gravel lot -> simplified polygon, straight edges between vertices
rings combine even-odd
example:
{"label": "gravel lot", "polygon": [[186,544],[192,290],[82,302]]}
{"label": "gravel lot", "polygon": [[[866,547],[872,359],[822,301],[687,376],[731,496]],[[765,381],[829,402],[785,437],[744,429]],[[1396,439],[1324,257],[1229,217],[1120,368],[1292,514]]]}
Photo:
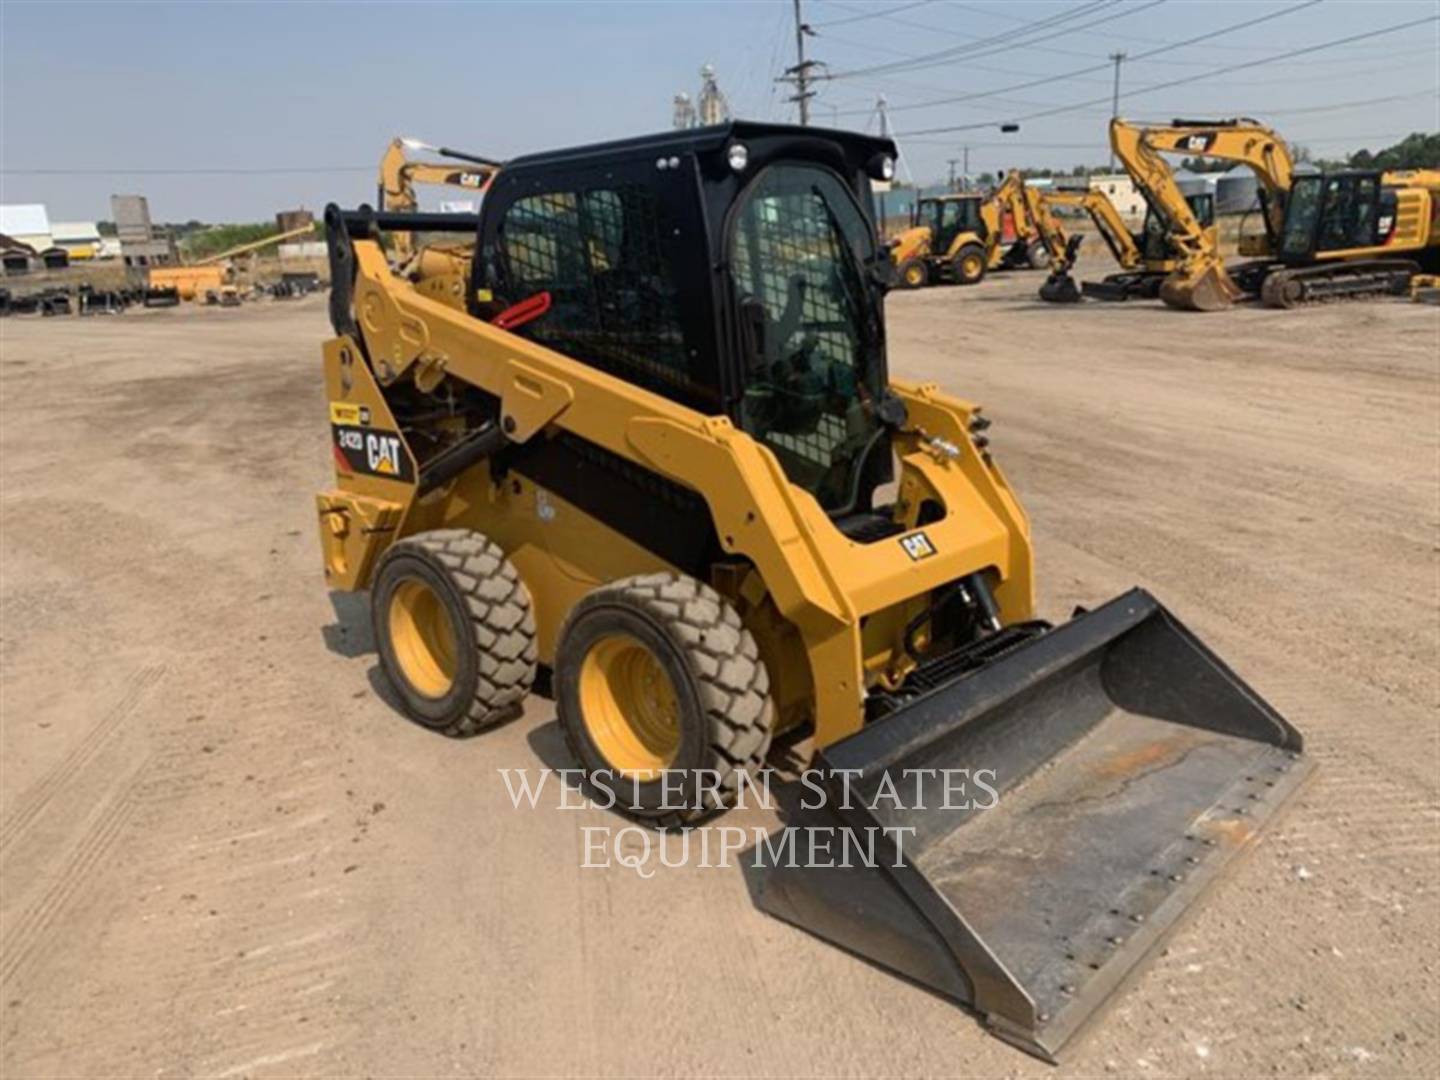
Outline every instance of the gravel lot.
{"label": "gravel lot", "polygon": [[[513,810],[497,768],[566,764],[550,702],[536,697],[521,721],[467,742],[447,741],[402,719],[377,668],[362,602],[324,592],[311,494],[331,482],[318,344],[327,332],[323,296],[292,303],[0,323],[0,696],[0,1071],[9,1076],[370,1074],[1057,1075],[992,1038],[965,1012],[754,911],[739,872],[687,867],[644,880],[624,868],[582,869],[581,826],[616,823],[601,811]],[[1060,1074],[1435,1075],[1440,1068],[1440,755],[1436,713],[1440,644],[1440,309],[1398,301],[1197,316],[1141,305],[1049,307],[1033,299],[1039,276],[1013,273],[975,287],[893,295],[889,303],[892,367],[986,403],[993,444],[1034,522],[1043,614],[1056,620],[1138,583],[1152,590],[1305,733],[1321,770],[1289,812],[1069,1058]],[[731,816],[744,827],[769,821],[754,808]]]}

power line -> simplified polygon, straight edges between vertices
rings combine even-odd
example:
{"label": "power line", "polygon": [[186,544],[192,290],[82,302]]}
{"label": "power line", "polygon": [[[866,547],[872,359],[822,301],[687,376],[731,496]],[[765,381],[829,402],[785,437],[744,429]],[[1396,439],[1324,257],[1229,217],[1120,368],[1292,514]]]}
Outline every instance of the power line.
{"label": "power line", "polygon": [[[1381,97],[1329,103],[1324,105],[1271,109],[1265,111],[1264,117],[1311,115],[1427,97],[1440,97],[1440,90],[1429,89],[1421,91]],[[1050,143],[1032,142],[1023,138],[992,142],[970,142],[971,147],[996,148],[1010,148],[1018,151],[1032,149],[1083,149],[1099,143]],[[1156,116],[1167,117],[1183,111],[1203,117],[1226,117],[1237,110],[1196,107],[1193,102],[1174,109],[1155,107]],[[907,141],[924,145],[954,146],[952,139],[928,139],[911,135]],[[1162,125],[1172,123],[1170,119],[1145,120],[1137,117],[1135,123]],[[1089,106],[1096,111],[1108,110],[1107,105],[1103,103]],[[1341,136],[1336,139],[1360,138],[1368,136]],[[1391,137],[1376,135],[1369,138],[1384,138]]]}
{"label": "power line", "polygon": [[[1023,21],[1022,17],[1009,14],[1008,12],[982,8],[955,0],[949,0],[948,6],[973,13],[1013,22]],[[1117,40],[1152,45],[1163,45],[1168,44],[1162,39],[1120,33],[1113,31],[1106,31],[1104,36],[1109,40]],[[1253,45],[1219,44],[1212,47],[1221,51],[1244,52],[1264,51],[1265,46]],[[1202,66],[1209,66],[1207,61]]]}
{"label": "power line", "polygon": [[[917,103],[893,106],[892,112],[907,111],[985,98],[1040,86],[1106,70],[1111,66],[1113,59],[1086,67],[988,91],[978,91]],[[1323,0],[1304,0],[1299,4],[1221,28],[1130,57],[1130,61],[1139,61],[1169,51],[1204,42],[1216,37],[1246,29],[1305,9],[1319,4]],[[1195,79],[1214,74],[1214,69],[1209,69]]]}
{"label": "power line", "polygon": [[[1364,40],[1439,21],[1440,16],[1430,16],[1309,46],[1268,57],[1221,67],[1202,73],[1150,85],[1122,93],[1121,97],[1128,98],[1233,72],[1319,51],[1355,41]],[[1089,108],[1106,102],[1108,98],[1096,98],[1088,101],[1061,106],[1009,119],[1004,123],[1017,123]],[[998,126],[999,120],[988,123],[949,126],[905,133],[907,135],[936,134]],[[1005,90],[1022,88],[1010,87]]]}
{"label": "power line", "polygon": [[[1228,86],[1250,86],[1299,85],[1362,77],[1376,73],[1397,71],[1394,61],[1419,56],[1427,57],[1429,69],[1434,70],[1435,48],[1397,50],[1386,53],[1386,64],[1337,72],[1336,67],[1375,61],[1377,55],[1372,52],[1351,54],[1318,60],[1293,60],[1279,64],[1282,68],[1325,66],[1325,74],[1309,76],[1286,75],[1279,78],[1256,80],[1230,80]],[[966,68],[973,71],[1097,85],[1109,84],[1111,80],[1103,78],[1086,78],[1078,74],[1048,75],[974,63],[967,58]],[[864,86],[883,92],[892,92],[897,88],[933,94],[956,95],[960,88],[886,77],[883,83],[852,80],[851,85]],[[889,47],[826,35],[827,42],[844,46],[886,53],[893,56],[911,55]],[[1127,62],[1138,64],[1194,66],[1209,69],[1213,62],[1188,63],[1171,58],[1162,60],[1140,58],[1155,57],[1155,53],[1128,55]],[[869,108],[845,108],[840,115],[861,115],[869,112]],[[919,108],[936,102],[922,101],[895,106],[899,108]],[[996,92],[987,92],[994,100],[1003,101]],[[954,103],[954,98],[940,98],[940,103]],[[1097,63],[1094,68],[1081,70],[1098,72],[1102,67]],[[1184,47],[1185,43],[1171,43],[1175,48]],[[1069,53],[1078,56],[1093,56],[1085,53]]]}
{"label": "power line", "polygon": [[[981,40],[977,35],[941,26],[892,16],[889,21],[899,25],[932,33],[938,33],[965,39],[972,43]],[[1089,58],[1092,53],[1068,49],[1040,46],[1035,46],[1037,51]],[[831,0],[835,5],[850,10],[861,10],[850,5]],[[1006,16],[1014,21],[1021,22],[1026,21],[1018,17]]]}
{"label": "power line", "polygon": [[[1018,146],[1012,142],[997,141],[991,142],[972,142],[967,144],[971,149],[1046,150],[1075,150],[1104,152],[1106,144],[1098,140],[1084,143],[1028,143]],[[1364,141],[1377,142],[1381,140],[1402,139],[1409,133],[1402,132],[1383,134],[1367,132],[1362,134],[1332,135],[1313,137],[1301,136],[1296,142],[1307,144],[1320,144],[1334,142]],[[954,140],[913,138],[908,140],[912,144],[952,147]]]}
{"label": "power line", "polygon": [[[1016,40],[1033,31],[1051,29],[1073,20],[1116,5],[1121,0],[1093,0],[1079,8],[1042,20],[1038,20],[1002,34],[899,61],[831,74],[830,78],[837,79],[888,72],[895,70],[911,70],[939,65],[960,57],[985,56],[1026,46],[1077,31],[1080,27],[1066,26],[1052,34],[1027,41]],[[1152,0],[1138,8],[1129,9],[1083,25],[1092,26],[1156,6],[1166,0]]]}
{"label": "power line", "polygon": [[[874,18],[889,17],[903,11],[926,6],[934,0],[914,0],[914,2],[906,3],[881,11],[869,12],[819,23],[811,24],[816,30],[831,26],[836,26]],[[834,5],[849,10],[856,10],[843,3]]]}

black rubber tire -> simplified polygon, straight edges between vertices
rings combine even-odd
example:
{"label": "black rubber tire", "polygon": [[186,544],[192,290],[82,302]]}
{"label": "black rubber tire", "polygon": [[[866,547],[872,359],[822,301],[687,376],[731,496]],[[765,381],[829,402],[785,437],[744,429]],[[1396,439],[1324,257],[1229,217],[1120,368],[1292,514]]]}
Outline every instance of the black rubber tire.
{"label": "black rubber tire", "polygon": [[[979,283],[984,278],[986,270],[986,255],[983,247],[978,244],[965,244],[956,254],[952,263],[952,270],[955,282],[961,285],[971,285]],[[974,258],[979,268],[976,273],[969,273],[964,269],[966,262]]]}
{"label": "black rubber tire", "polygon": [[923,259],[912,258],[900,264],[896,272],[896,280],[900,288],[907,289],[916,289],[921,288],[928,284],[929,274],[928,267]]}
{"label": "black rubber tire", "polygon": [[[372,589],[372,618],[381,666],[400,697],[407,713],[420,724],[453,737],[465,737],[518,716],[535,679],[537,664],[536,630],[530,597],[518,573],[499,546],[478,532],[455,528],[421,532],[391,545],[377,570]],[[396,588],[408,578],[418,578],[438,596],[448,616],[457,651],[455,677],[444,697],[430,697],[415,689],[402,672],[390,635],[388,611]]]}
{"label": "black rubber tire", "polygon": [[[753,636],[745,629],[735,609],[712,588],[684,574],[660,573],[623,579],[590,593],[574,607],[561,630],[554,667],[555,702],[567,744],[589,780],[604,773],[604,786],[616,793],[615,810],[660,829],[691,825],[734,804],[742,774],[762,767],[773,736],[773,711],[768,673]],[[669,772],[685,771],[683,782],[671,778],[666,799],[664,778],[637,783],[619,776],[595,744],[584,720],[579,693],[580,670],[587,652],[599,640],[618,631],[639,639],[662,665],[675,691],[680,717],[680,743]],[[696,770],[714,770],[704,777],[708,791],[695,793]]]}

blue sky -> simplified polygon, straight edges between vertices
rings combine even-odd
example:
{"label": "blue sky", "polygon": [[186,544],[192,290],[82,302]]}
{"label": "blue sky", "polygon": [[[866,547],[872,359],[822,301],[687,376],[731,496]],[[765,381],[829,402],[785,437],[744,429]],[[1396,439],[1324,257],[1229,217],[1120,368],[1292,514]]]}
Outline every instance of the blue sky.
{"label": "blue sky", "polygon": [[[794,119],[774,76],[794,57],[791,0],[477,3],[37,3],[3,0],[0,17],[0,200],[45,202],[60,220],[106,218],[111,192],[146,193],[158,220],[260,220],[282,208],[373,200],[375,163],[391,135],[403,134],[499,157],[666,127],[676,90],[697,91],[701,64],[712,63],[737,115],[760,119]],[[972,173],[1022,165],[1060,167],[1104,160],[1108,101],[1024,122],[1016,135],[1000,135],[998,122],[1109,97],[1108,68],[1021,89],[1015,86],[1102,64],[1117,49],[1134,55],[1296,6],[1302,0],[1068,0],[1057,2],[804,0],[805,19],[818,31],[807,46],[838,78],[821,84],[814,122],[875,129],[874,98],[885,93],[910,171],[920,180],[935,180],[968,142]],[[1144,118],[1253,114],[1320,157],[1387,144],[1406,132],[1440,128],[1440,40],[1435,23],[1214,77],[1205,73],[1440,13],[1438,0],[1325,0],[1240,31],[1123,65],[1121,113]],[[139,174],[138,169],[290,169],[257,175]],[[849,72],[964,47],[919,69]],[[1203,74],[1186,85],[1134,95],[1134,89]],[[1068,15],[1070,20],[1009,37],[1026,25]],[[921,109],[908,106],[961,95],[986,95]],[[972,123],[974,131],[933,132]]]}

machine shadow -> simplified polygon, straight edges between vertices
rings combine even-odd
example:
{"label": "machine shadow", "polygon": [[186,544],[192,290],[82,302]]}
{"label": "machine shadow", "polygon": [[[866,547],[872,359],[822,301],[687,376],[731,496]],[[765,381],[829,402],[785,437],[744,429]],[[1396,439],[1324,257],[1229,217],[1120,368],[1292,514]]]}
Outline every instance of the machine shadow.
{"label": "machine shadow", "polygon": [[322,628],[321,633],[327,649],[340,656],[353,659],[376,652],[376,644],[370,614],[368,593],[330,591],[329,596],[335,615],[335,622]]}

